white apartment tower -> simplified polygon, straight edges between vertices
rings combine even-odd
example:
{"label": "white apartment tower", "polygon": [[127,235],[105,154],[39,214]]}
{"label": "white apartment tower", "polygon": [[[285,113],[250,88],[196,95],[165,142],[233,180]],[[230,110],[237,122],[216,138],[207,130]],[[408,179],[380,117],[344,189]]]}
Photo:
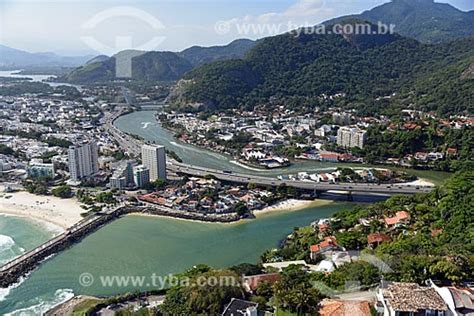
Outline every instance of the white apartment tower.
{"label": "white apartment tower", "polygon": [[153,182],[158,179],[166,180],[166,151],[164,146],[156,145],[143,145],[141,154],[142,158],[142,163],[149,171],[149,180]]}
{"label": "white apartment tower", "polygon": [[362,149],[364,145],[366,138],[366,131],[356,128],[346,127],[342,127],[338,129],[337,138],[337,144],[342,147],[358,147]]}
{"label": "white apartment tower", "polygon": [[94,142],[91,142],[83,144],[70,146],[68,150],[68,163],[70,174],[71,180],[77,182],[86,177],[88,177],[98,172],[99,168],[98,163],[98,145]]}

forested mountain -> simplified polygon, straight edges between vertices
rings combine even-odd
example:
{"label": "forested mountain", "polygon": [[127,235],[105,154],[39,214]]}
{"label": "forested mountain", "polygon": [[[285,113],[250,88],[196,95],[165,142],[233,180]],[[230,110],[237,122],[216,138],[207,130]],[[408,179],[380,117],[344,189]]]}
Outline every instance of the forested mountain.
{"label": "forested mountain", "polygon": [[110,58],[102,55],[96,57],[89,61],[84,65],[74,70],[63,79],[70,82],[83,83],[101,82],[116,79],[115,72],[115,65],[117,56],[122,56],[129,55],[133,59],[132,68],[132,78],[137,80],[146,81],[150,80],[167,81],[180,79],[185,72],[190,70],[194,67],[211,62],[219,60],[225,60],[235,58],[241,58],[255,45],[255,41],[242,39],[234,41],[227,45],[223,46],[202,47],[194,46],[178,53],[170,52],[159,52],[155,51],[147,52],[141,52],[130,50],[123,51]]}
{"label": "forested mountain", "polygon": [[424,43],[437,43],[449,41],[459,38],[473,36],[474,34],[474,11],[464,12],[446,3],[436,3],[432,0],[392,0],[392,1],[376,7],[357,15],[346,16],[331,20],[325,23],[332,24],[337,23],[348,18],[357,18],[376,23],[380,21],[387,25],[391,24],[395,25],[395,32],[408,37],[414,38]]}
{"label": "forested mountain", "polygon": [[193,66],[197,66],[214,61],[245,57],[243,56],[258,42],[247,39],[239,39],[234,41],[233,41],[227,45],[221,46],[204,47],[198,46],[194,46],[184,50],[178,54],[182,57],[189,61]]}
{"label": "forested mountain", "polygon": [[196,69],[185,75],[185,79],[180,83],[181,93],[174,94],[174,102],[181,104],[198,102],[211,109],[216,108],[251,107],[263,103],[274,102],[298,109],[307,106],[319,105],[325,96],[338,95],[346,95],[335,105],[356,107],[370,112],[382,108],[386,110],[390,104],[407,106],[413,104],[418,107],[443,113],[472,110],[474,83],[472,76],[463,75],[474,62],[474,38],[463,39],[449,44],[427,45],[414,40],[397,35],[334,35],[303,34],[297,37],[292,33],[262,39],[243,59],[215,62]]}
{"label": "forested mountain", "polygon": [[63,78],[67,81],[81,83],[102,82],[116,79],[116,59],[126,55],[132,59],[132,79],[147,81],[170,81],[179,79],[186,72],[192,69],[192,65],[185,59],[172,52],[148,52],[124,51],[104,61],[91,62],[74,70]]}

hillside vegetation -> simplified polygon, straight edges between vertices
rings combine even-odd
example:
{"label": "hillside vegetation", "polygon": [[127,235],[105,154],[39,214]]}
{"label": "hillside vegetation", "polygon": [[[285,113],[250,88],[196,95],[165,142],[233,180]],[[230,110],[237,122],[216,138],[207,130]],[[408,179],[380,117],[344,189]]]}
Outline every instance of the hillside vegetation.
{"label": "hillside vegetation", "polygon": [[283,104],[290,108],[299,110],[325,104],[327,100],[324,96],[344,95],[332,104],[342,107],[355,107],[364,112],[388,111],[392,106],[405,108],[411,106],[426,110],[435,110],[442,114],[466,111],[472,111],[474,81],[472,76],[463,76],[464,72],[474,63],[474,38],[468,38],[447,44],[429,45],[397,35],[354,35],[350,36],[306,34],[297,37],[292,33],[266,38],[260,42],[242,59],[210,63],[192,71],[184,76],[189,83],[176,100],[180,100],[180,105],[192,102],[199,102],[210,108],[223,109],[241,107],[251,108],[257,104],[268,103]]}

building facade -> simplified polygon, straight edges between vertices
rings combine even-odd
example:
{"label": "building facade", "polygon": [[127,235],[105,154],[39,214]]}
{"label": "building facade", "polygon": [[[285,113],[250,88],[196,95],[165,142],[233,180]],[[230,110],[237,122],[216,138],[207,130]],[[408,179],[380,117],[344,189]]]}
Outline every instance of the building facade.
{"label": "building facade", "polygon": [[349,148],[358,147],[362,149],[366,140],[366,131],[362,130],[358,128],[346,127],[342,127],[338,129],[337,138],[337,144],[342,147]]}
{"label": "building facade", "polygon": [[145,167],[149,169],[149,174],[150,178],[149,180],[153,182],[158,179],[166,180],[166,151],[164,146],[156,145],[143,145],[141,154],[142,158],[142,162]]}
{"label": "building facade", "polygon": [[149,184],[150,180],[150,178],[149,169],[144,166],[136,166],[134,170],[134,177],[135,185],[140,188],[144,188],[145,187]]}
{"label": "building facade", "polygon": [[110,187],[113,188],[121,190],[127,187],[132,187],[135,185],[133,171],[133,167],[131,162],[130,161],[126,161],[126,162],[121,163],[114,172],[111,178],[110,179]]}
{"label": "building facade", "polygon": [[98,145],[94,142],[91,142],[78,145],[70,146],[68,150],[68,163],[70,174],[71,180],[76,182],[80,181],[84,178],[91,176],[97,173],[99,169],[98,160]]}
{"label": "building facade", "polygon": [[45,163],[44,164],[42,160],[34,159],[32,160],[31,160],[27,168],[27,171],[28,177],[33,178],[47,178],[54,179],[55,175],[55,171],[54,164],[52,163]]}

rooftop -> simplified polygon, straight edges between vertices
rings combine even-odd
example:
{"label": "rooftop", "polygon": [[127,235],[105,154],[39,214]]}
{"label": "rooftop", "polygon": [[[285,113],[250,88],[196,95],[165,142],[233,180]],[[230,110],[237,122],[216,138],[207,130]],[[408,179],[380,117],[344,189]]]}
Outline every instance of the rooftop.
{"label": "rooftop", "polygon": [[431,310],[446,311],[448,310],[447,306],[443,300],[438,294],[434,288],[424,287],[414,283],[398,283],[396,282],[389,285],[387,289],[383,290],[383,294],[388,303],[394,311],[411,312],[416,312],[420,310]]}

